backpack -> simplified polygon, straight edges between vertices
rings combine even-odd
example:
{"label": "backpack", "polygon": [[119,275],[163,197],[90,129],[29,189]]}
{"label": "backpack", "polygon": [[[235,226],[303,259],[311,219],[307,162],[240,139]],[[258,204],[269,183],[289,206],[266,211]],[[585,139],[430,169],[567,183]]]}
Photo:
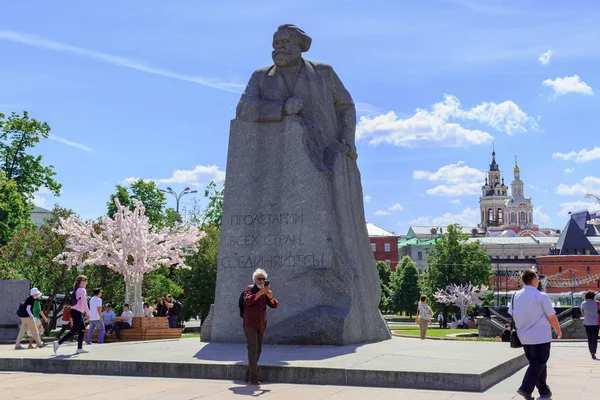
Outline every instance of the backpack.
{"label": "backpack", "polygon": [[16,313],[18,317],[24,318],[29,317],[29,314],[27,313],[26,306],[26,301],[24,301],[19,305],[18,309]]}
{"label": "backpack", "polygon": [[[240,312],[240,318],[244,318],[245,303],[244,301],[245,289],[241,294],[239,298],[238,304]],[[251,293],[255,293],[258,291],[255,291],[253,285],[249,285],[248,287],[252,287]]]}
{"label": "backpack", "polygon": [[76,297],[75,289],[74,291],[69,294],[68,303],[71,307],[77,305],[78,301]]}

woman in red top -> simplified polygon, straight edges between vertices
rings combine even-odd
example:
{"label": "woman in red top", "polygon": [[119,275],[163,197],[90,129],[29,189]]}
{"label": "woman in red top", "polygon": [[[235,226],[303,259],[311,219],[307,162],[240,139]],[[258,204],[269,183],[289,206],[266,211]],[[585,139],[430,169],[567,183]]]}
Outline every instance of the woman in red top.
{"label": "woman in red top", "polygon": [[271,308],[277,308],[278,304],[277,300],[273,298],[273,294],[270,289],[266,271],[262,269],[257,269],[253,274],[254,285],[247,286],[244,293],[244,304],[243,327],[247,342],[248,354],[248,366],[245,379],[246,382],[255,385],[260,385],[261,383],[258,378],[257,366],[262,350],[262,344],[267,324],[266,317],[266,309],[267,305]]}

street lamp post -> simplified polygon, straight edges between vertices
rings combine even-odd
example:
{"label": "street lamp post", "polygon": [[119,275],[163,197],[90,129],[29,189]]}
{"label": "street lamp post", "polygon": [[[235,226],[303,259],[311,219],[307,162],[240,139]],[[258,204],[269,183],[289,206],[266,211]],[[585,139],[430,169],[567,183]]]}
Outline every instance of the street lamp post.
{"label": "street lamp post", "polygon": [[162,189],[160,189],[162,192],[170,194],[174,196],[176,200],[176,204],[177,220],[178,222],[182,222],[181,216],[179,212],[179,208],[180,200],[184,195],[197,193],[197,190],[191,190],[191,192],[189,187],[186,187],[183,191],[178,194],[171,188],[169,187],[168,186],[166,190]]}

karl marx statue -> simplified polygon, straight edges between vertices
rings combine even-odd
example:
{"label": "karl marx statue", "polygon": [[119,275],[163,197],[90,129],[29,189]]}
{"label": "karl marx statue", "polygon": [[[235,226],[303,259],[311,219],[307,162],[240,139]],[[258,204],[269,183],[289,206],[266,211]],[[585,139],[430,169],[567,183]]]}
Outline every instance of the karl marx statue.
{"label": "karl marx statue", "polygon": [[353,100],[330,65],[303,60],[302,53],[310,49],[311,38],[295,25],[281,25],[273,37],[273,65],[254,72],[238,104],[235,119],[231,121],[227,162],[227,182],[224,195],[215,303],[202,329],[202,341],[244,341],[240,318],[233,310],[237,309],[239,293],[248,285],[248,279],[257,268],[266,270],[280,306],[269,313],[264,343],[283,344],[341,345],[390,339],[389,330],[378,309],[380,298],[380,283],[366,227],[361,181],[356,159],[355,140],[356,113]]}
{"label": "karl marx statue", "polygon": [[280,26],[274,35],[272,56],[274,65],[254,71],[237,107],[237,117],[242,120],[257,122],[268,122],[281,121],[284,116],[299,115],[310,134],[306,144],[312,161],[319,170],[330,173],[338,153],[344,153],[356,159],[355,143],[356,112],[352,98],[330,65],[308,61],[302,58],[302,53],[309,51],[312,40],[305,32],[294,25],[286,24]]}

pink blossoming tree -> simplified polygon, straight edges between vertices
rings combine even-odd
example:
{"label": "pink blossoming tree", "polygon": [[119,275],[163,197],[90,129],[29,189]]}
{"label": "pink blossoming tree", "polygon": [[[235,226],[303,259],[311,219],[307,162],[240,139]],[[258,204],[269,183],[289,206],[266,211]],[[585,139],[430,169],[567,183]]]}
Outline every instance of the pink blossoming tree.
{"label": "pink blossoming tree", "polygon": [[470,283],[463,285],[449,284],[444,290],[440,289],[433,295],[439,303],[445,304],[456,305],[460,310],[461,314],[461,318],[465,316],[468,308],[472,306],[478,306],[483,304],[482,295],[483,297],[488,288],[487,286],[483,285],[481,287],[475,286]]}
{"label": "pink blossoming tree", "polygon": [[55,231],[59,234],[67,236],[67,250],[56,257],[55,261],[72,267],[80,265],[103,265],[123,275],[126,285],[126,298],[135,316],[143,316],[142,285],[144,275],[149,273],[164,265],[180,268],[188,268],[183,261],[187,254],[197,251],[197,244],[206,234],[192,226],[178,225],[174,228],[164,228],[160,231],[151,225],[141,202],[134,200],[135,208],[132,210],[120,204],[115,197],[117,211],[112,219],[105,214],[98,230],[91,222],[85,223],[73,215],[60,220],[59,226]]}

